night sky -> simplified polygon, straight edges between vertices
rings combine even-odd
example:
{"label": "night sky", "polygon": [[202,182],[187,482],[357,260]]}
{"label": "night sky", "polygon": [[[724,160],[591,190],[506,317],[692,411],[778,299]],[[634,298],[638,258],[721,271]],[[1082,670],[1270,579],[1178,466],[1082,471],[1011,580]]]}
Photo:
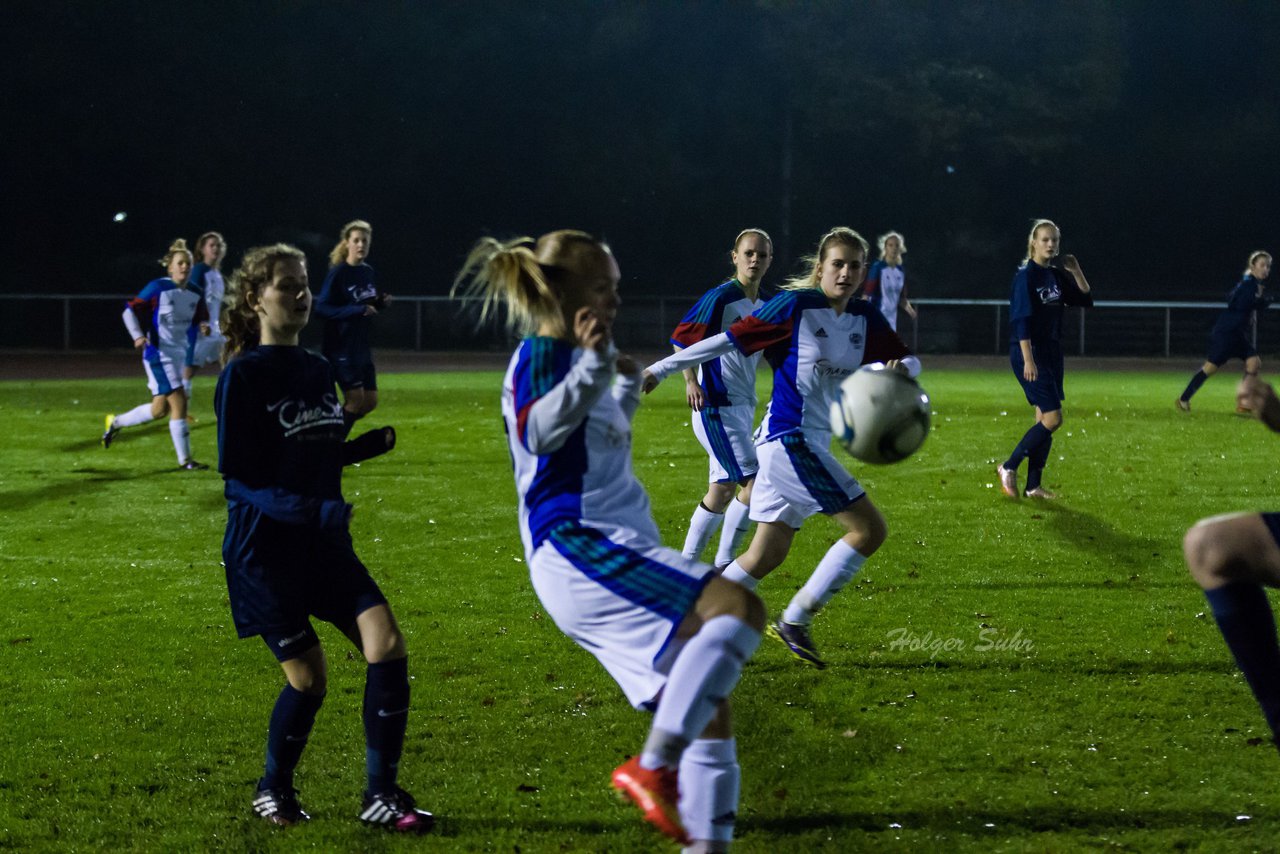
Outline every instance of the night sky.
{"label": "night sky", "polygon": [[229,268],[250,245],[285,239],[308,251],[317,280],[341,224],[356,217],[372,222],[379,284],[397,294],[443,294],[473,239],[578,227],[604,234],[616,249],[627,290],[665,294],[701,292],[727,272],[731,237],[747,225],[771,231],[780,256],[768,280],[777,283],[828,227],[848,224],[870,237],[892,228],[906,234],[914,296],[1005,297],[1032,217],[1055,218],[1100,297],[1220,299],[1238,277],[1250,249],[1280,250],[1280,57],[1280,4],[1228,2],[629,3],[625,2],[95,3],[10,3],[2,41],[6,67],[4,212],[10,262],[0,288],[9,292],[134,292],[162,271],[154,262],[173,238],[218,229],[231,242]]}

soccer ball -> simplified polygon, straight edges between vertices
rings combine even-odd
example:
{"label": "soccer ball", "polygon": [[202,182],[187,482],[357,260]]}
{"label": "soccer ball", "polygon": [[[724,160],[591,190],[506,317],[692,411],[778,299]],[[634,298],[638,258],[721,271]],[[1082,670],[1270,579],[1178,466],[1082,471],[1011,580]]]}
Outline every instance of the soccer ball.
{"label": "soccer ball", "polygon": [[899,462],[913,454],[923,443],[929,431],[931,422],[931,404],[928,396],[916,381],[897,371],[880,366],[868,366],[842,380],[830,411],[831,428],[836,439],[855,458],[867,463],[884,464]]}

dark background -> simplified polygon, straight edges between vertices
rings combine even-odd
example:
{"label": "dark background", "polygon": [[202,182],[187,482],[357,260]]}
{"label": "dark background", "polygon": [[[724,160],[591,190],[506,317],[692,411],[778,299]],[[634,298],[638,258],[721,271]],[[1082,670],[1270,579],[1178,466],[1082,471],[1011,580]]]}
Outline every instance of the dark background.
{"label": "dark background", "polygon": [[363,217],[375,227],[371,262],[393,294],[444,294],[470,244],[483,233],[504,237],[570,226],[602,233],[612,242],[631,293],[699,293],[729,271],[727,252],[738,230],[756,225],[774,234],[778,257],[767,281],[777,283],[832,225],[850,225],[870,238],[891,228],[905,233],[915,296],[1005,297],[1033,217],[1054,218],[1101,299],[1220,299],[1238,278],[1252,249],[1277,249],[1280,4],[1269,2],[591,2],[153,3],[80,1],[8,4],[3,32],[5,269],[0,289],[9,292],[133,292],[163,271],[156,263],[171,239],[219,229],[231,243],[228,272],[247,246],[284,239],[307,250],[317,284],[341,223]]}

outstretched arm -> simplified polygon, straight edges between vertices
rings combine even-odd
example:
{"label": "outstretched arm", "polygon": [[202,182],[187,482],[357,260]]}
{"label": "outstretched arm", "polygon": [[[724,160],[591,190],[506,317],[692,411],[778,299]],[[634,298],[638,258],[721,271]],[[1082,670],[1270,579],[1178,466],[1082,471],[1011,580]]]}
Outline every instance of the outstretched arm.
{"label": "outstretched arm", "polygon": [[709,360],[730,353],[735,347],[732,339],[725,333],[720,333],[677,352],[645,368],[641,389],[646,393],[651,392],[664,379],[673,373],[693,368]]}

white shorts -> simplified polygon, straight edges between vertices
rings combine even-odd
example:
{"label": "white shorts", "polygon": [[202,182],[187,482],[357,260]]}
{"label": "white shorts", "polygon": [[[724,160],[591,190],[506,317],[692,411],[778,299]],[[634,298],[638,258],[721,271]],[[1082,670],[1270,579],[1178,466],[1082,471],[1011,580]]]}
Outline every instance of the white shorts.
{"label": "white shorts", "polygon": [[618,545],[594,529],[565,525],[535,550],[530,562],[530,577],[538,597],[558,627],[573,640],[598,658],[634,707],[652,710],[683,641],[675,637],[676,629],[715,572],[708,565],[685,558],[673,549],[655,546],[634,549]]}
{"label": "white shorts", "polygon": [[723,407],[706,407],[700,412],[692,413],[691,422],[694,434],[709,456],[709,483],[738,483],[755,475],[759,467],[754,442],[753,431],[754,407],[739,405]]}
{"label": "white shorts", "polygon": [[209,336],[197,335],[193,342],[189,345],[186,356],[186,364],[197,368],[220,362],[222,349],[226,339],[220,332],[214,331]]}
{"label": "white shorts", "polygon": [[806,518],[820,512],[830,514],[840,511],[865,494],[863,488],[826,447],[812,447],[802,434],[789,434],[761,444],[758,448],[760,467],[751,495],[750,520],[758,522],[781,522],[798,529]]}
{"label": "white shorts", "polygon": [[148,346],[143,357],[143,364],[148,382],[148,386],[153,396],[163,396],[182,389],[181,369],[185,358],[184,350],[169,350]]}

